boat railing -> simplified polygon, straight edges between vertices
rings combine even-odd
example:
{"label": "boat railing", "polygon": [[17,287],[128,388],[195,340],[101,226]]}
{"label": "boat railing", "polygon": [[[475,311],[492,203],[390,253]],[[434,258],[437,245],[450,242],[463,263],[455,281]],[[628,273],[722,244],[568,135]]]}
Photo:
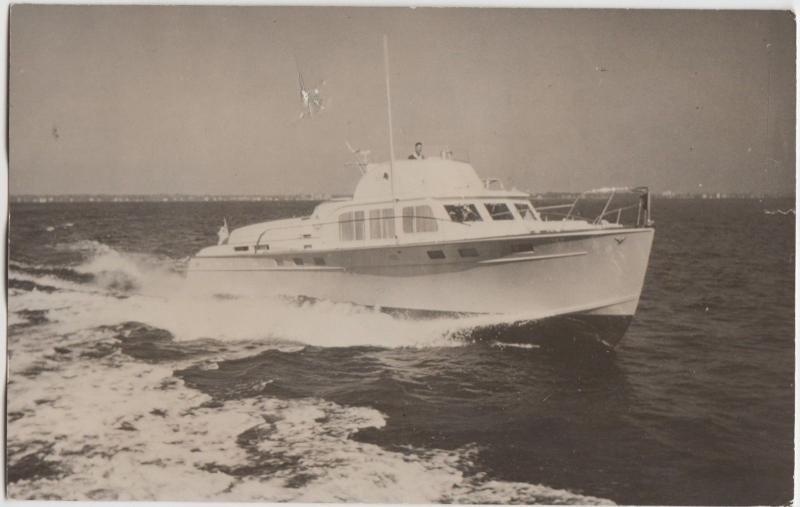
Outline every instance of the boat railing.
{"label": "boat railing", "polygon": [[423,154],[429,158],[440,158],[444,160],[452,160],[461,162],[470,163],[470,155],[468,150],[463,148],[463,147],[446,144],[433,144],[425,143],[423,147]]}
{"label": "boat railing", "polygon": [[[592,190],[582,192],[570,203],[535,207],[544,220],[552,219],[561,220],[568,220],[581,219],[594,224],[609,223],[622,224],[623,212],[636,209],[635,226],[640,227],[648,227],[653,225],[650,215],[651,209],[651,200],[648,187],[640,187],[630,188],[626,187]],[[581,216],[579,212],[579,203],[594,195],[600,195],[605,193],[609,194],[600,213],[591,218]],[[638,203],[610,208],[615,196],[622,193],[629,193],[638,194]],[[614,220],[606,220],[609,216]],[[563,212],[558,210],[568,210]]]}

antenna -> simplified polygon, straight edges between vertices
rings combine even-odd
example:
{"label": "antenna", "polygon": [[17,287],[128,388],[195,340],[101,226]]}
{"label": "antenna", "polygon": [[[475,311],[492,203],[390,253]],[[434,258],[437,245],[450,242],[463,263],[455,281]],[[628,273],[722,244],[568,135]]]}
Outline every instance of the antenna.
{"label": "antenna", "polygon": [[383,35],[384,62],[387,98],[388,122],[389,144],[390,157],[389,161],[390,167],[390,184],[392,200],[395,201],[394,176],[394,168],[393,164],[394,156],[393,135],[392,124],[392,116],[391,99],[389,73],[389,61],[388,38],[386,34]]}
{"label": "antenna", "polygon": [[368,164],[368,160],[370,152],[369,150],[365,150],[357,149],[353,148],[348,141],[345,141],[345,145],[355,158],[357,167],[358,167],[363,177],[366,172],[366,168]]}

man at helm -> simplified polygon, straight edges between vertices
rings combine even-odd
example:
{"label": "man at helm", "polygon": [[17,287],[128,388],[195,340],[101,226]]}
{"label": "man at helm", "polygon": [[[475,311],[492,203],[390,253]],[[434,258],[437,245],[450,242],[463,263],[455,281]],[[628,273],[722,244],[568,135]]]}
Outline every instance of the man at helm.
{"label": "man at helm", "polygon": [[421,160],[425,159],[424,155],[422,153],[422,146],[423,146],[421,142],[417,142],[415,145],[414,149],[414,153],[413,153],[407,158],[410,160]]}

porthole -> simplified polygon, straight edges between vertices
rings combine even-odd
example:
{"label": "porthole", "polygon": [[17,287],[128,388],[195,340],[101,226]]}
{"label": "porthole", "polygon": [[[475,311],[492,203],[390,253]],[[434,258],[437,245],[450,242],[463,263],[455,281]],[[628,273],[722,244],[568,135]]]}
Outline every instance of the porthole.
{"label": "porthole", "polygon": [[520,244],[516,244],[512,245],[512,251],[515,252],[529,252],[534,251],[534,247],[533,244],[529,243],[518,243]]}

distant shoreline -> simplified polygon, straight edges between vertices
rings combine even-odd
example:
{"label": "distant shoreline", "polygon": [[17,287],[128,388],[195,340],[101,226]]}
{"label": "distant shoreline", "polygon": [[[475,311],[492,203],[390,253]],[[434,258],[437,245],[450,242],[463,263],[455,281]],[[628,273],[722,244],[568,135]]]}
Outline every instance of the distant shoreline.
{"label": "distant shoreline", "polygon": [[256,202],[317,201],[322,201],[340,197],[336,196],[316,194],[282,195],[275,196],[257,195],[107,195],[101,194],[97,195],[9,195],[9,203],[56,203],[75,202],[79,203],[92,202],[111,202],[116,203],[139,202],[229,202],[233,201]]}
{"label": "distant shoreline", "polygon": [[[29,194],[9,195],[9,203],[69,203],[105,202],[114,203],[141,202],[273,202],[300,201],[323,201],[334,199],[349,198],[349,195],[309,194],[263,195],[193,195],[171,194],[142,195],[138,194],[124,195],[100,194],[35,195]],[[794,194],[781,195],[777,194],[706,193],[701,194],[693,193],[676,193],[665,192],[652,194],[655,199],[710,199],[714,200],[727,199],[747,199],[751,200],[772,199],[796,199]],[[544,192],[530,195],[532,199],[538,200],[559,199],[574,199],[579,197],[580,193],[568,192]]]}

